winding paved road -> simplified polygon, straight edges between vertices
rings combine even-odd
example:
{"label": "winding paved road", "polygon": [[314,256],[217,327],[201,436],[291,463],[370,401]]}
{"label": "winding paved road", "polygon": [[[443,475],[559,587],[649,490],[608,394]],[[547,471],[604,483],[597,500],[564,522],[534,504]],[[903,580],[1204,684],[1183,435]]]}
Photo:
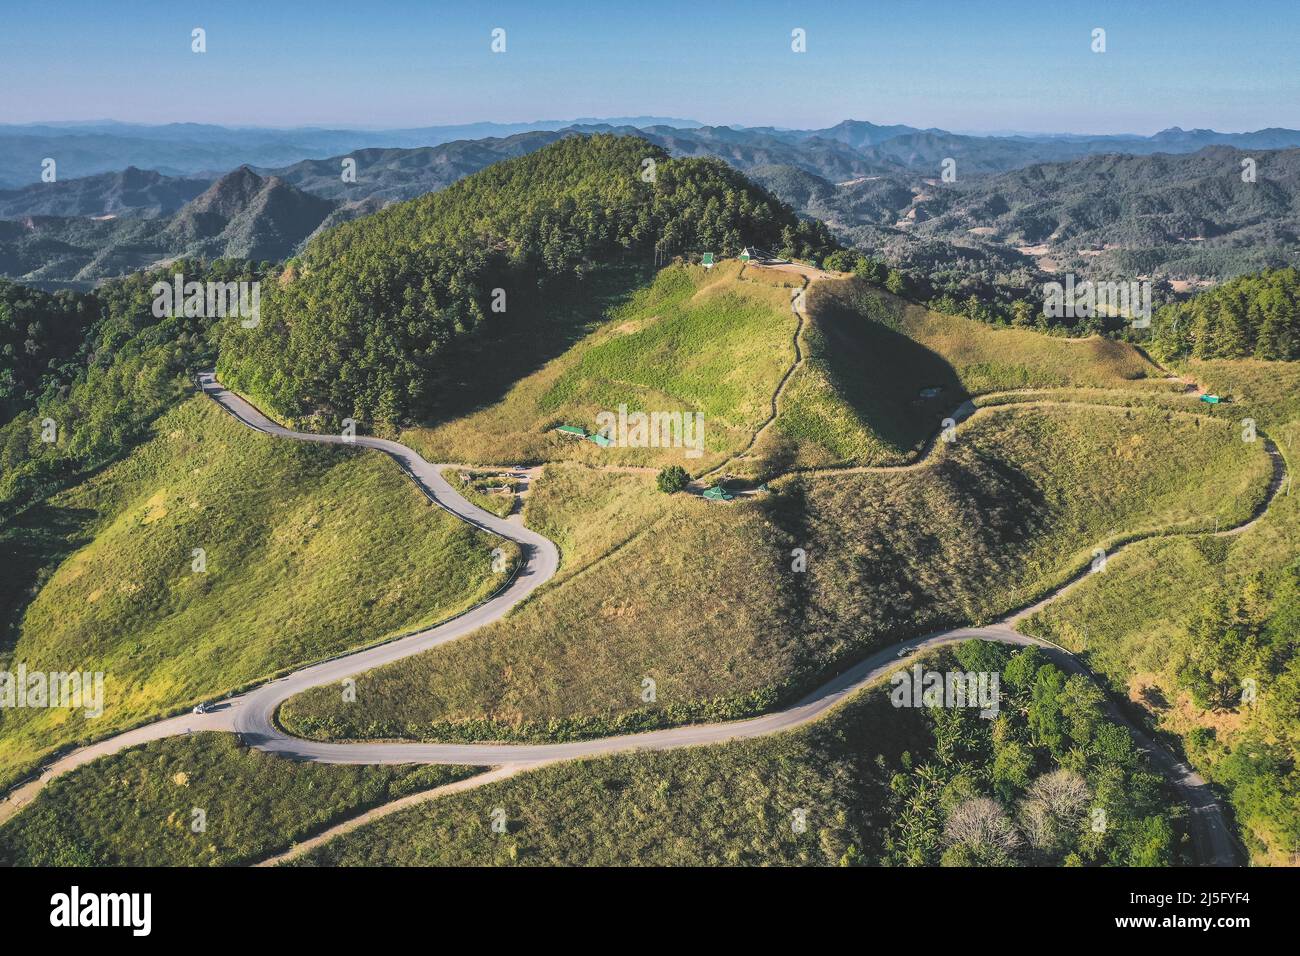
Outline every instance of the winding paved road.
{"label": "winding paved road", "polygon": [[[252,746],[287,757],[332,763],[365,764],[439,763],[497,767],[498,771],[457,783],[457,791],[543,764],[632,750],[664,750],[759,737],[802,726],[818,718],[863,687],[886,678],[899,667],[901,659],[971,638],[1040,647],[1069,673],[1089,673],[1072,653],[1047,641],[1017,632],[1013,625],[1078,583],[1086,574],[1078,576],[1036,604],[990,626],[957,628],[913,638],[877,651],[784,710],[736,722],[690,725],[631,735],[551,744],[455,744],[400,742],[333,743],[293,738],[275,724],[276,709],[288,698],[310,688],[333,683],[453,640],[499,619],[555,574],[560,559],[555,543],[518,523],[496,517],[465,500],[440,474],[443,465],[430,463],[406,446],[386,439],[297,433],[272,422],[248,402],[221,386],[212,372],[199,375],[201,389],[242,423],[265,433],[298,440],[375,448],[393,457],[433,502],[477,527],[518,543],[522,551],[520,566],[499,592],[478,606],[439,625],[357,652],[318,663],[216,705],[210,713],[182,715],[143,726],[65,754],[48,764],[39,777],[13,790],[0,808],[0,823],[27,804],[48,780],[94,759],[152,740],[199,731],[236,731]],[[1211,790],[1201,778],[1108,701],[1110,715],[1126,725],[1157,766],[1168,774],[1192,809],[1191,826],[1199,860],[1208,865],[1235,865],[1243,858]],[[1276,474],[1264,510],[1281,484],[1285,464],[1275,448],[1268,443]],[[312,846],[359,823],[354,818],[313,839]],[[368,820],[413,802],[414,798],[366,813]],[[1238,533],[1245,525],[1218,533]]]}

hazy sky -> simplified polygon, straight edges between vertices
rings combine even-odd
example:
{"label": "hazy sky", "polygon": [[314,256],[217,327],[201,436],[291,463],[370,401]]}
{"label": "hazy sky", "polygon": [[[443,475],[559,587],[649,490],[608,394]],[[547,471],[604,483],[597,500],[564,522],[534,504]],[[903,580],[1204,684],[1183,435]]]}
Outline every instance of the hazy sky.
{"label": "hazy sky", "polygon": [[[486,120],[506,121],[648,114],[693,118],[706,123],[819,127],[848,118],[949,129],[1149,133],[1172,125],[1239,131],[1271,126],[1300,127],[1300,0],[1128,0],[1121,2],[954,0],[857,0],[853,2],[564,2],[407,2],[103,0],[10,3],[0,36],[0,123],[107,118],[148,123],[187,121],[239,125],[423,126]],[[207,53],[191,53],[191,29],[207,30]],[[807,53],[791,52],[791,29],[807,30]],[[507,52],[490,53],[490,32],[506,29]],[[1106,29],[1106,53],[1091,52],[1091,32]]]}

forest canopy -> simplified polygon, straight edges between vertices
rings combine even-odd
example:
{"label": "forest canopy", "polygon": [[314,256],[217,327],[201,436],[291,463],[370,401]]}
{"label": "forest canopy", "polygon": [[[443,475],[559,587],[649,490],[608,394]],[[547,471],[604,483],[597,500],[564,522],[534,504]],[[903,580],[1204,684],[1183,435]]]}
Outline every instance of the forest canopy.
{"label": "forest canopy", "polygon": [[1158,310],[1155,323],[1155,341],[1159,351],[1167,357],[1191,357],[1199,359],[1220,359],[1253,358],[1276,361],[1300,360],[1300,271],[1291,267],[1236,278],[1183,302],[1169,305]]}

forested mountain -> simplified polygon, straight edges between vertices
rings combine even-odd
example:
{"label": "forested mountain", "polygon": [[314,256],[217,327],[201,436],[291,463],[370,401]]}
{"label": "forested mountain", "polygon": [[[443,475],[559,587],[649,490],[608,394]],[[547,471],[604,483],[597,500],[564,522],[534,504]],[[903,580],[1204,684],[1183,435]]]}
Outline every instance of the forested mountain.
{"label": "forested mountain", "polygon": [[491,320],[493,299],[509,308],[536,308],[549,292],[566,288],[607,263],[708,250],[732,256],[749,243],[817,257],[834,246],[823,224],[797,220],[794,211],[717,160],[675,160],[642,138],[601,136],[567,138],[528,155],[493,165],[445,190],[387,208],[313,240],[284,283],[263,304],[260,328],[228,335],[222,342],[220,371],[227,382],[293,419],[320,413],[330,429],[343,417],[390,426],[422,413],[436,387],[431,370],[434,357],[450,342]]}
{"label": "forested mountain", "polygon": [[[959,159],[957,183],[885,173],[836,184],[805,170],[786,165],[756,168],[751,174],[805,214],[824,220],[842,240],[900,267],[924,272],[952,267],[961,259],[974,266],[978,281],[1016,284],[1015,271],[1041,280],[1054,272],[1132,279],[1140,275],[1216,279],[1300,261],[1300,149],[1244,152],[1223,146],[1211,146],[1191,155],[1107,155],[1033,166],[994,176],[967,177]],[[1244,160],[1253,161],[1254,182],[1242,180]]]}
{"label": "forested mountain", "polygon": [[884,171],[903,171],[901,164],[864,155],[861,151],[841,142],[815,135],[799,136],[781,132],[771,133],[723,126],[682,129],[651,127],[639,131],[626,127],[600,126],[589,129],[625,135],[640,135],[665,149],[670,155],[683,157],[708,156],[720,158],[742,171],[747,171],[754,167],[776,164],[792,165],[834,181],[840,181]]}
{"label": "forested mountain", "polygon": [[[171,280],[177,270],[193,280],[260,280],[266,275],[246,263],[182,260],[165,270],[138,273],[108,282],[89,293],[62,292],[50,295],[0,281],[0,334],[4,341],[0,375],[13,381],[6,403],[13,414],[0,428],[0,515],[6,515],[17,502],[43,497],[77,475],[124,455],[147,425],[188,389],[186,377],[215,360],[211,329],[227,319],[177,316],[158,318],[153,313],[153,283]],[[47,418],[55,424],[57,442],[42,439],[42,422]],[[24,334],[28,338],[10,354],[8,347]]]}
{"label": "forested mountain", "polygon": [[242,167],[216,182],[205,192],[180,210],[169,222],[162,238],[168,248],[180,250],[182,254],[212,258],[238,258],[276,260],[288,255],[321,224],[335,208],[335,203],[298,190],[276,177],[262,178],[247,167]]}
{"label": "forested mountain", "polygon": [[[1250,155],[1225,147],[1209,147],[1194,154],[1145,156],[1109,155],[1032,167],[948,189],[935,189],[926,204],[928,219],[916,227],[920,233],[949,234],[982,226],[1013,243],[1034,244],[1047,241],[1062,247],[1145,246],[1214,239],[1242,230],[1252,230],[1253,237],[1294,240],[1300,225],[1300,151],[1263,151]],[[1243,181],[1243,159],[1254,160],[1256,181]]]}
{"label": "forested mountain", "polygon": [[1293,267],[1239,277],[1183,302],[1169,305],[1158,311],[1153,324],[1155,346],[1164,356],[1204,359],[1252,358],[1288,361],[1300,359],[1300,271]]}
{"label": "forested mountain", "polygon": [[0,221],[0,273],[30,283],[65,283],[88,287],[96,280],[125,274],[184,256],[278,261],[294,253],[320,226],[373,211],[374,206],[342,203],[307,194],[275,177],[263,178],[244,166],[217,181],[171,216],[153,219],[96,219],[35,216],[12,222]]}
{"label": "forested mountain", "polygon": [[923,132],[942,132],[934,129],[924,130],[904,125],[877,125],[868,121],[854,120],[845,120],[828,128],[810,131],[792,131],[796,137],[813,137],[840,142],[856,148],[870,147],[897,137]]}

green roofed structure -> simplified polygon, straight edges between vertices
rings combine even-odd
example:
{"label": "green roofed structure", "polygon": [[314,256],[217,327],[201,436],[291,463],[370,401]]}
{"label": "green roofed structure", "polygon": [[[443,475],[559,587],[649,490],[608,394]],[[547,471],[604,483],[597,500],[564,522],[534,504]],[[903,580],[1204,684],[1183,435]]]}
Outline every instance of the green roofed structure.
{"label": "green roofed structure", "polygon": [[610,447],[613,445],[613,441],[607,437],[599,433],[594,433],[586,437],[591,441],[602,447]]}
{"label": "green roofed structure", "polygon": [[582,427],[570,425],[561,425],[555,429],[562,433],[575,436],[581,438],[587,437],[585,431]]}
{"label": "green roofed structure", "polygon": [[702,493],[703,497],[710,500],[727,501],[731,500],[735,497],[723,488],[715,485],[709,488]]}

